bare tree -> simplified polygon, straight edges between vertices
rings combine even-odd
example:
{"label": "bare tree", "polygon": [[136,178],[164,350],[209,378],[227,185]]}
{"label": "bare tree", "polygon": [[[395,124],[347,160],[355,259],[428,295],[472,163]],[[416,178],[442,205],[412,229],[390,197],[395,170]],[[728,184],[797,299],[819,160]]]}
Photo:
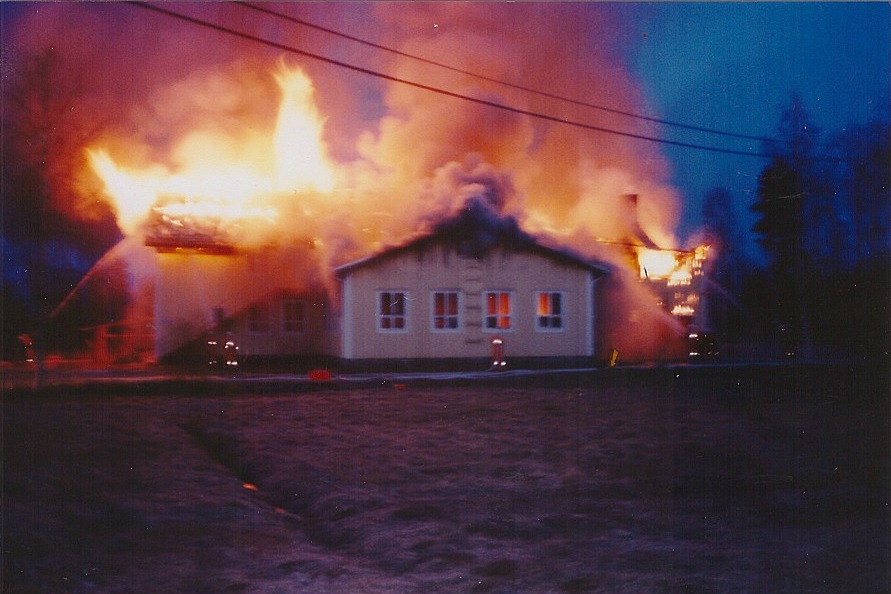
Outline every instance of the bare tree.
{"label": "bare tree", "polygon": [[93,201],[91,216],[85,219],[83,204],[92,197],[82,195],[81,177],[86,171],[83,150],[98,134],[102,124],[83,116],[84,94],[73,72],[66,72],[55,50],[48,49],[40,53],[20,55],[8,68],[8,76],[3,79],[2,187],[3,199],[3,252],[12,255],[4,272],[3,310],[15,316],[4,316],[3,338],[6,348],[15,343],[19,334],[26,331],[36,333],[37,382],[41,379],[48,334],[48,313],[119,234],[113,215],[105,203]]}

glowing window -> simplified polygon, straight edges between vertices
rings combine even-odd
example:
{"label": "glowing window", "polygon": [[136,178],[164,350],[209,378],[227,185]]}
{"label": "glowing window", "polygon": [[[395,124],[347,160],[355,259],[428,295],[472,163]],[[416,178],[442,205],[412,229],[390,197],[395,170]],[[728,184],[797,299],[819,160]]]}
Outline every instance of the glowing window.
{"label": "glowing window", "polygon": [[511,293],[507,292],[485,292],[486,311],[484,322],[484,326],[486,330],[509,330],[511,326],[512,304]]}
{"label": "glowing window", "polygon": [[394,291],[383,291],[378,294],[378,330],[385,332],[407,332],[406,297],[406,293]]}
{"label": "glowing window", "polygon": [[305,331],[305,305],[303,301],[292,299],[285,299],[282,304],[282,331],[285,333],[301,333]]}
{"label": "glowing window", "polygon": [[269,309],[267,304],[258,304],[249,308],[247,315],[248,332],[255,334],[268,333],[270,329],[269,316]]}
{"label": "glowing window", "polygon": [[432,327],[434,331],[443,331],[456,330],[460,329],[459,304],[459,293],[456,291],[438,291],[433,293],[432,314]]}
{"label": "glowing window", "polygon": [[562,293],[558,292],[538,292],[536,295],[536,330],[541,331],[561,331],[564,327],[564,297]]}

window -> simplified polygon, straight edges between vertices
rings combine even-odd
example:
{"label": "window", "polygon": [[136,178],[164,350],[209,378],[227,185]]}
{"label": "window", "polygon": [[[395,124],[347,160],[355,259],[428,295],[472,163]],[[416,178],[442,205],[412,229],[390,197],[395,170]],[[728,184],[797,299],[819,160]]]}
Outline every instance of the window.
{"label": "window", "polygon": [[536,298],[536,330],[541,331],[560,331],[564,328],[563,312],[564,298],[562,293],[558,292],[538,292]]}
{"label": "window", "polygon": [[456,291],[438,291],[433,293],[432,316],[432,327],[434,331],[443,331],[456,330],[460,329],[459,306],[459,293]]}
{"label": "window", "polygon": [[282,318],[282,331],[285,333],[303,333],[305,330],[305,305],[303,301],[292,299],[286,299],[283,301]]}
{"label": "window", "polygon": [[257,334],[269,332],[269,309],[267,304],[258,304],[249,308],[247,319],[249,333]]}
{"label": "window", "polygon": [[212,310],[212,315],[215,329],[219,330],[223,328],[224,323],[225,319],[225,312],[224,308],[220,307],[214,307]]}
{"label": "window", "polygon": [[406,293],[402,292],[385,291],[378,294],[378,330],[385,332],[407,332],[406,299]]}
{"label": "window", "polygon": [[484,326],[486,330],[509,330],[511,327],[511,293],[507,292],[486,292],[485,297],[486,305],[485,322]]}

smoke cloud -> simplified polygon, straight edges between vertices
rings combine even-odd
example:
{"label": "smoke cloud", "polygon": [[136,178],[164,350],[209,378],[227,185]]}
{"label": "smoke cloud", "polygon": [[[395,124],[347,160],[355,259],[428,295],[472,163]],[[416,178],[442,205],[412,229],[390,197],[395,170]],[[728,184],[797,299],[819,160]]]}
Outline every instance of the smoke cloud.
{"label": "smoke cloud", "polygon": [[[397,241],[425,221],[453,210],[456,197],[455,168],[462,167],[470,176],[482,168],[490,171],[492,191],[503,196],[500,208],[521,218],[530,231],[618,240],[629,231],[622,194],[635,193],[641,197],[637,215],[646,233],[661,243],[671,243],[677,198],[668,181],[668,166],[653,145],[619,136],[577,129],[358,74],[277,51],[130,6],[99,4],[39,4],[18,9],[11,39],[14,56],[53,48],[68,74],[80,80],[77,108],[102,127],[98,143],[122,166],[151,171],[154,167],[174,171],[198,154],[207,161],[238,163],[243,154],[262,154],[272,130],[281,96],[273,75],[280,60],[305,70],[315,86],[314,100],[324,119],[324,140],[338,171],[337,189],[326,196],[300,197],[314,216],[312,227],[334,226],[353,235],[341,244],[364,246]],[[620,25],[607,8],[582,4],[468,3],[333,5],[321,13],[315,4],[269,5],[271,8],[366,37],[398,50],[442,61],[458,68],[590,103],[630,111],[646,111],[641,94],[613,46]],[[223,3],[164,6],[254,34],[386,72],[394,76],[523,109],[641,134],[651,133],[646,123],[533,94],[366,47]]]}
{"label": "smoke cloud", "polygon": [[[276,170],[273,141],[280,104],[285,99],[276,79],[284,68],[306,72],[310,86],[306,91],[322,122],[319,142],[332,175],[331,188],[256,188],[253,206],[275,208],[278,222],[255,221],[232,236],[245,246],[310,239],[319,265],[327,268],[431,229],[473,199],[518,222],[524,230],[588,256],[608,257],[599,240],[622,241],[634,233],[636,221],[648,236],[665,247],[672,246],[678,198],[669,181],[669,167],[655,145],[621,136],[576,128],[368,76],[264,46],[129,5],[110,3],[30,3],[7,10],[8,44],[4,49],[13,70],[29,55],[52,51],[60,63],[59,77],[77,84],[57,87],[78,89],[68,99],[83,125],[95,128],[87,145],[71,148],[80,152],[81,204],[108,191],[82,155],[88,149],[104,151],[115,165],[138,176],[174,176],[186,168],[219,167],[240,180],[271,178]],[[269,3],[263,6],[470,72],[617,110],[647,112],[641,92],[614,45],[622,25],[606,5],[582,3]],[[233,3],[167,4],[163,7],[281,43],[448,91],[525,110],[637,134],[655,135],[649,124],[614,113],[557,100],[368,47],[265,15]],[[639,194],[637,209],[630,209],[623,195]]]}

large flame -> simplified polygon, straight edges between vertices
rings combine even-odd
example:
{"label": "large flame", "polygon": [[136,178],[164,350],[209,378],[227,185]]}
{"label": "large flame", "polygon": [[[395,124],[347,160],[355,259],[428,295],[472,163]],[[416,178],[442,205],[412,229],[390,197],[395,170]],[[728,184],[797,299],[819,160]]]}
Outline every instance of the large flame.
{"label": "large flame", "polygon": [[678,268],[678,259],[675,253],[670,251],[654,249],[640,248],[637,252],[641,278],[658,279],[662,279],[670,277]]}
{"label": "large flame", "polygon": [[326,160],[324,144],[322,138],[323,121],[313,101],[313,89],[311,80],[299,69],[289,69],[282,67],[276,75],[276,79],[283,93],[283,97],[274,136],[274,141],[276,164],[276,182],[278,190],[306,188],[329,193],[334,187],[333,169]]}
{"label": "large flame", "polygon": [[295,195],[306,191],[329,192],[334,188],[334,168],[327,158],[323,134],[323,121],[313,103],[313,85],[302,71],[282,65],[274,75],[282,94],[275,131],[259,138],[235,139],[218,132],[192,131],[186,134],[173,152],[174,167],[157,165],[142,169],[128,169],[117,163],[105,148],[92,148],[87,151],[89,163],[104,184],[105,192],[116,208],[119,223],[124,233],[136,234],[151,214],[156,213],[179,225],[189,220],[213,218],[218,221],[269,221],[277,217],[276,200],[283,194]]}
{"label": "large flame", "polygon": [[[300,68],[289,68],[282,62],[273,74],[281,96],[274,128],[237,136],[198,128],[187,130],[171,152],[171,164],[129,169],[116,162],[105,148],[88,149],[89,161],[116,207],[121,228],[129,235],[145,232],[145,225],[162,225],[165,242],[184,240],[238,242],[246,239],[238,233],[250,228],[253,237],[271,238],[285,227],[298,227],[319,245],[324,244],[319,223],[325,219],[335,221],[343,236],[338,240],[355,241],[347,229],[361,225],[366,230],[374,219],[397,221],[395,228],[406,234],[420,221],[443,216],[459,202],[482,192],[497,210],[517,212],[516,196],[511,179],[477,156],[462,163],[448,162],[437,168],[429,185],[420,189],[415,205],[390,201],[388,191],[373,193],[360,186],[369,186],[354,169],[352,183],[361,187],[344,188],[344,196],[365,198],[379,207],[373,217],[338,205],[330,198],[337,184],[334,165],[329,161],[323,135],[324,119],[314,101],[313,81]],[[687,252],[639,247],[636,252],[640,278],[655,287],[671,288],[675,307],[667,309],[676,315],[691,316],[696,306],[687,295],[705,257],[705,251]],[[567,239],[567,231],[549,225],[553,210],[527,203],[520,214],[533,231]],[[626,219],[613,230],[619,235],[638,228],[644,209],[638,209],[636,199],[633,208],[617,219]],[[628,174],[613,168],[611,174],[593,176],[609,186],[632,183]],[[577,211],[583,227],[587,219],[602,219],[601,207],[592,209],[582,196]],[[388,143],[381,143],[397,168],[401,161]],[[369,160],[377,163],[377,177],[383,177],[379,155]],[[583,237],[582,244],[595,243],[590,235]],[[677,290],[684,290],[677,304]],[[405,176],[395,179],[404,184]]]}
{"label": "large flame", "polygon": [[[499,217],[508,216],[547,246],[571,249],[586,258],[609,261],[622,271],[622,290],[635,293],[634,320],[658,290],[665,309],[683,313],[698,305],[685,297],[697,283],[696,260],[660,256],[666,269],[647,263],[648,277],[640,279],[628,245],[678,247],[673,232],[682,202],[670,182],[673,175],[659,145],[633,138],[660,135],[656,122],[629,118],[622,113],[649,113],[643,90],[626,66],[622,16],[586,3],[371,3],[359,13],[346,6],[301,2],[293,14],[343,27],[365,26],[381,33],[399,54],[349,48],[332,36],[275,27],[270,19],[248,14],[236,3],[219,3],[211,11],[221,24],[232,23],[261,35],[276,31],[276,38],[392,77],[390,81],[349,74],[329,63],[306,62],[307,71],[269,64],[269,50],[179,21],[145,19],[146,26],[132,28],[132,5],[98,10],[75,2],[43,4],[11,31],[21,48],[51,50],[84,93],[77,94],[71,114],[87,131],[101,121],[101,140],[88,147],[88,171],[74,171],[84,203],[91,203],[98,188],[106,193],[131,244],[145,248],[133,267],[145,271],[143,284],[132,283],[133,295],[155,300],[157,272],[194,281],[174,299],[184,321],[212,320],[211,309],[226,300],[226,312],[238,311],[275,289],[301,290],[312,283],[331,282],[332,266],[430,230],[472,200],[485,201]],[[408,55],[436,57],[461,69],[439,69]],[[197,247],[208,253],[238,253],[238,258],[205,258],[181,247]],[[560,119],[628,133],[612,134],[560,124]],[[71,199],[69,176],[56,176],[60,199]],[[216,295],[202,282],[225,277],[225,296]],[[452,93],[516,108],[506,110],[457,99]],[[625,324],[616,327],[632,342],[644,343],[643,331],[631,333]],[[606,111],[555,98],[582,98],[591,105],[619,108]],[[175,8],[203,20],[205,6]],[[235,275],[235,261],[263,262]],[[519,82],[548,94],[532,93],[496,80]],[[641,195],[632,214],[623,196]],[[396,83],[405,79],[447,93]],[[649,240],[637,241],[638,230]]]}
{"label": "large flame", "polygon": [[690,323],[707,325],[708,321],[696,316],[700,310],[700,296],[703,268],[708,257],[709,245],[703,244],[690,251],[663,250],[639,248],[637,252],[640,277],[657,295],[660,302],[673,316],[688,319]]}

